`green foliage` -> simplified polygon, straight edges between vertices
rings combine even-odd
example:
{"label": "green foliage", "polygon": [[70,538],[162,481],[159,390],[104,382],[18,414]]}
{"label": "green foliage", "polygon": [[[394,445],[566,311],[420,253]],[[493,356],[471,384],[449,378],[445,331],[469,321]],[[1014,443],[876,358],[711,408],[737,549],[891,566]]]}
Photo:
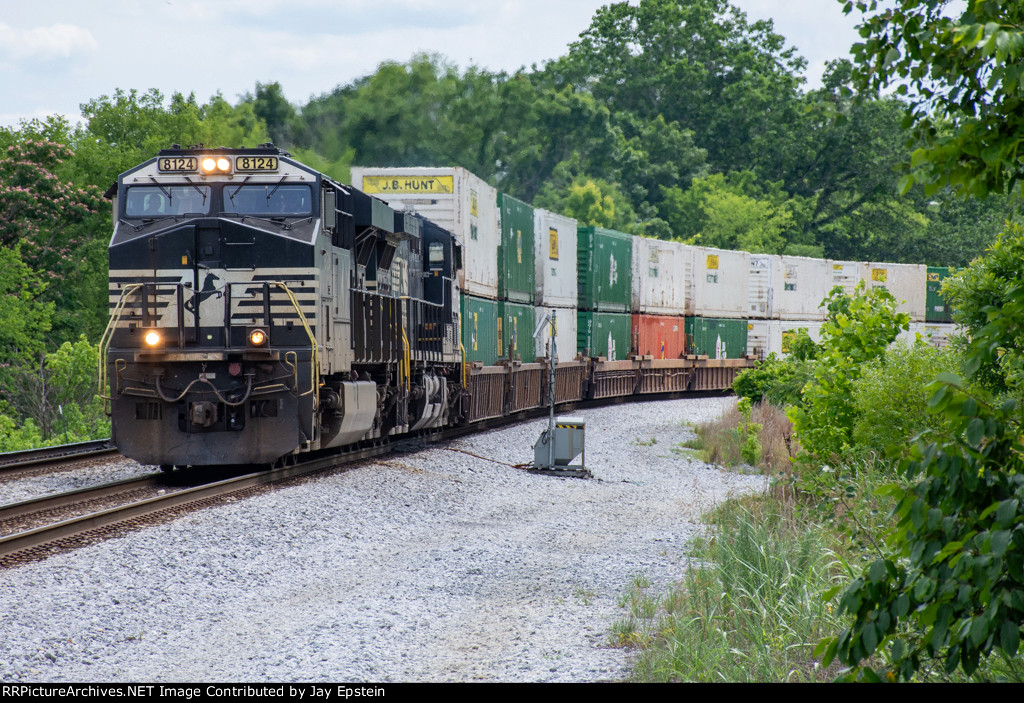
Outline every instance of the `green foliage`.
{"label": "green foliage", "polygon": [[649,584],[634,583],[619,603],[627,612],[613,630],[617,643],[639,649],[633,676],[642,681],[778,682],[823,680],[830,675],[816,666],[811,654],[811,644],[836,625],[832,604],[821,600],[818,594],[832,585],[838,568],[825,533],[818,526],[798,524],[776,501],[764,498],[745,507],[734,502],[717,511],[710,537],[697,547],[682,582],[662,595],[654,595]]}
{"label": "green foliage", "polygon": [[[755,367],[741,372],[734,381],[733,389],[737,396],[749,399],[755,403],[765,401],[781,407],[797,404],[801,401],[800,391],[811,377],[811,367],[794,354],[784,359],[772,353]],[[813,341],[805,333],[804,336],[814,345]]]}
{"label": "green foliage", "polygon": [[76,343],[65,342],[54,352],[46,355],[40,363],[20,363],[0,370],[6,419],[0,439],[11,450],[18,448],[31,448],[22,445],[43,446],[71,441],[80,441],[110,437],[110,424],[103,411],[102,401],[94,394],[99,357],[99,347],[91,344],[82,336]]}
{"label": "green foliage", "polygon": [[[909,680],[931,669],[972,674],[994,653],[1009,661],[1017,657],[1024,614],[1024,417],[1019,400],[1024,379],[1014,372],[1024,329],[1024,282],[1019,264],[1016,275],[996,288],[997,296],[984,307],[984,325],[976,330],[964,361],[964,372],[975,376],[983,369],[998,369],[1007,388],[1002,400],[981,386],[968,389],[959,376],[945,372],[931,386],[930,408],[945,415],[949,433],[919,440],[899,466],[909,485],[891,486],[898,526],[889,541],[890,551],[867,566],[847,587],[839,604],[852,623],[837,636],[820,645],[827,659],[835,658],[852,667],[849,678],[872,680],[882,675]],[[977,262],[960,283],[964,296],[993,293],[986,262]],[[993,259],[1008,255],[1012,247],[1006,246]],[[1005,368],[999,359],[1009,356]],[[871,656],[884,657],[880,665]]]}
{"label": "green foliage", "polygon": [[910,346],[898,343],[893,345],[881,356],[866,364],[861,377],[853,386],[853,403],[856,416],[852,435],[856,449],[875,451],[880,455],[891,449],[903,450],[919,433],[929,430],[941,436],[946,429],[944,420],[929,411],[927,386],[939,372],[954,372],[958,367],[958,361],[952,353],[920,343]]}
{"label": "green foliage", "polygon": [[29,361],[42,352],[45,346],[46,336],[50,329],[54,303],[42,302],[40,298],[46,287],[41,277],[21,260],[20,247],[16,246],[12,249],[0,247],[0,365]]}
{"label": "green foliage", "polygon": [[864,282],[859,282],[853,298],[837,286],[823,302],[829,312],[821,331],[822,339],[811,380],[803,387],[803,403],[788,410],[796,435],[805,451],[818,462],[828,463],[845,454],[852,445],[852,433],[858,415],[853,398],[854,384],[863,372],[864,364],[882,355],[900,331],[909,328],[909,316],[895,312],[896,302],[888,291],[880,287],[865,291]]}
{"label": "green foliage", "polygon": [[[1013,289],[1021,285],[1024,262],[1024,226],[1010,222],[986,255],[944,282],[943,293],[954,311],[954,321],[964,327],[968,337],[976,337],[985,330]],[[1024,389],[1024,337],[1018,332],[999,339],[996,353],[974,358],[979,367],[973,379],[997,393],[1006,393],[1012,388]]]}
{"label": "green foliage", "polygon": [[629,202],[615,184],[599,179],[594,179],[582,173],[574,175],[568,164],[561,164],[556,169],[551,183],[545,186],[535,200],[536,205],[577,219],[580,226],[599,226],[632,233],[637,229],[637,217]]}
{"label": "green foliage", "polygon": [[752,466],[757,466],[761,459],[761,449],[760,434],[763,429],[762,425],[751,420],[752,405],[749,398],[741,398],[738,403],[737,409],[742,419],[737,425],[736,430],[739,441],[739,451],[744,462]]}
{"label": "green foliage", "polygon": [[947,187],[962,195],[983,196],[990,192],[1010,191],[1024,172],[1020,154],[1020,135],[1024,130],[1024,98],[1020,89],[1024,54],[1024,7],[1019,3],[988,0],[970,0],[954,10],[960,14],[952,17],[947,0],[905,0],[892,7],[887,2],[879,12],[877,0],[841,0],[848,14],[855,8],[865,15],[859,29],[864,41],[852,47],[857,63],[855,78],[860,87],[873,92],[895,84],[897,93],[906,97],[905,125],[911,127],[908,145],[914,150],[901,185],[905,193],[914,183],[923,185],[926,195]]}

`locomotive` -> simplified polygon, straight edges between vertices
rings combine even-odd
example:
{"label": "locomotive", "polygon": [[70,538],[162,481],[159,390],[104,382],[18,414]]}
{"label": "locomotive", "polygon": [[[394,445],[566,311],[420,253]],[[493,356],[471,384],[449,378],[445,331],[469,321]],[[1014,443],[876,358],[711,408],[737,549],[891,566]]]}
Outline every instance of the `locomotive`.
{"label": "locomotive", "polygon": [[457,277],[461,263],[461,244],[449,232],[417,214],[397,211],[382,201],[312,170],[270,143],[254,148],[171,148],[121,175],[107,195],[113,199],[114,231],[109,247],[110,323],[102,341],[101,390],[108,387],[114,442],[125,456],[169,470],[176,466],[223,464],[267,464],[294,453],[330,448],[461,422],[462,393]]}

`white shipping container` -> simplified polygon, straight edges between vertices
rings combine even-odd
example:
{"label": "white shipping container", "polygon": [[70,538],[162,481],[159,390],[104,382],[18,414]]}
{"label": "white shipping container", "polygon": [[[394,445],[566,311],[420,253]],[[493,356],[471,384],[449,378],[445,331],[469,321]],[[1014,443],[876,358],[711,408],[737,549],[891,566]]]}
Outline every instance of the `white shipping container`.
{"label": "white shipping container", "polygon": [[786,320],[804,320],[819,321],[824,320],[826,310],[819,306],[833,286],[832,268],[829,262],[823,259],[791,256],[777,256],[773,262],[776,268],[773,278],[772,318]]}
{"label": "white shipping container", "polygon": [[769,320],[751,320],[748,324],[748,331],[747,354],[762,359],[773,353],[781,357],[789,356],[791,342],[801,329],[806,330],[812,340],[820,343],[822,322],[817,321]]}
{"label": "white shipping container", "polygon": [[534,209],[535,270],[536,302],[537,306],[568,307],[577,307],[577,220],[542,209]]}
{"label": "white shipping container", "polygon": [[749,298],[748,317],[756,319],[769,319],[773,317],[773,298],[774,276],[779,268],[776,264],[778,256],[766,254],[751,254],[749,269]]}
{"label": "white shipping container", "polygon": [[[577,313],[575,308],[568,308],[537,306],[535,310],[535,319],[538,326],[545,315],[550,311],[555,312],[555,338],[557,362],[565,362],[574,360],[577,353]],[[551,335],[551,328],[549,324],[545,324],[540,334],[536,337],[535,352],[537,357],[547,357]]]}
{"label": "white shipping container", "polygon": [[831,283],[828,290],[835,286],[841,286],[848,295],[853,295],[857,284],[862,279],[862,263],[858,262],[828,260],[828,264],[831,269]]}
{"label": "white shipping container", "polygon": [[687,247],[681,243],[636,236],[632,240],[632,311],[644,314],[669,315],[683,315],[686,310],[686,257],[690,253]]}
{"label": "white shipping container", "polygon": [[952,323],[912,322],[907,331],[901,331],[895,342],[902,342],[912,346],[919,335],[924,343],[940,348],[945,348],[949,346],[951,336],[962,334],[963,330],[960,326]]}
{"label": "white shipping container", "polygon": [[384,201],[397,210],[416,212],[453,233],[463,245],[463,269],[458,285],[464,292],[483,298],[496,299],[498,290],[498,252],[499,236],[496,189],[464,168],[410,167],[351,167],[353,186]]}
{"label": "white shipping container", "polygon": [[887,289],[897,301],[897,311],[909,314],[912,322],[924,322],[927,305],[926,297],[927,289],[927,269],[926,265],[881,263],[862,263],[863,271],[862,276],[868,289],[883,287]]}
{"label": "white shipping container", "polygon": [[749,303],[749,282],[750,254],[742,251],[731,251],[701,247],[685,247],[691,251],[686,258],[689,263],[686,274],[688,284],[685,305],[687,315],[724,318],[748,318],[747,311]]}

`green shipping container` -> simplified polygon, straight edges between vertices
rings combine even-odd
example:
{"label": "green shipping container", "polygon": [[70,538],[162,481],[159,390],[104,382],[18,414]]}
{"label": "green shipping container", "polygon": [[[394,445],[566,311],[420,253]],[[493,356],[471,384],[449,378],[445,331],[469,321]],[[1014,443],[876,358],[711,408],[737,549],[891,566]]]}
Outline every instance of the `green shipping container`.
{"label": "green shipping container", "polygon": [[518,358],[525,363],[534,362],[536,357],[535,342],[532,336],[535,328],[535,308],[531,305],[526,305],[507,301],[503,301],[498,304],[500,317],[498,332],[498,341],[504,357],[508,358],[510,344],[513,358]]}
{"label": "green shipping container", "polygon": [[611,361],[626,360],[631,352],[631,314],[605,313],[580,310],[577,314],[577,349],[592,357],[604,357]]}
{"label": "green shipping container", "polygon": [[951,309],[944,299],[940,292],[943,280],[957,271],[951,267],[927,267],[927,274],[926,309],[925,318],[926,322],[952,322]]}
{"label": "green shipping container", "polygon": [[532,303],[535,296],[534,209],[524,202],[502,193],[498,193],[497,197],[500,237],[498,256],[498,295],[500,299],[524,303]]}
{"label": "green shipping container", "polygon": [[689,353],[701,355],[716,359],[733,359],[745,357],[747,351],[748,320],[715,318],[685,317],[685,328]]}
{"label": "green shipping container", "polygon": [[501,319],[496,301],[463,295],[461,299],[461,341],[465,351],[466,362],[481,361],[486,365],[494,365],[499,357],[499,326]]}
{"label": "green shipping container", "polygon": [[578,289],[578,310],[594,310],[604,312],[630,312],[632,291],[632,236],[621,232],[597,227],[579,227],[577,245]]}

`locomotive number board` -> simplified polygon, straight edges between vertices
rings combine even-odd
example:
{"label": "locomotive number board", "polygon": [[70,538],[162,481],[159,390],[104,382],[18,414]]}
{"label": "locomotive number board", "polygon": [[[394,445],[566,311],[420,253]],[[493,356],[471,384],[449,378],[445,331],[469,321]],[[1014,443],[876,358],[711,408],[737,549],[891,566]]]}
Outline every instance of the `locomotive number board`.
{"label": "locomotive number board", "polygon": [[157,167],[160,172],[193,172],[198,170],[199,166],[199,161],[197,157],[160,157],[157,162]]}
{"label": "locomotive number board", "polygon": [[256,172],[277,171],[279,167],[279,161],[277,157],[271,156],[238,156],[235,160],[235,170],[243,172]]}

